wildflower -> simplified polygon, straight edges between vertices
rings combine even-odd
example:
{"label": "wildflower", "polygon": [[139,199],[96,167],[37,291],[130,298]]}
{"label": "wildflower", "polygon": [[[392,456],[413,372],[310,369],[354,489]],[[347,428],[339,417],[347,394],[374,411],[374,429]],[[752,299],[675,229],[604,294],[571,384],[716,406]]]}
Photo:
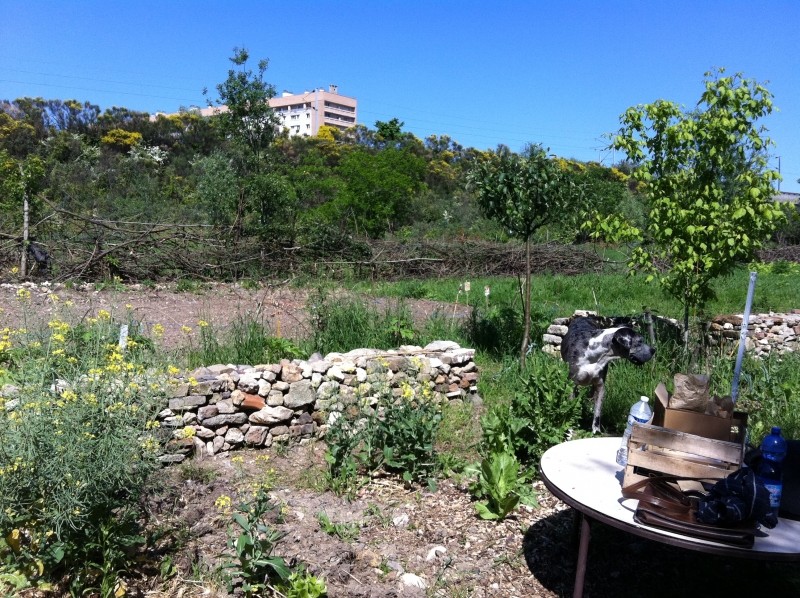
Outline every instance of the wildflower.
{"label": "wildflower", "polygon": [[126,304],[125,307],[128,310],[132,310],[133,308],[134,307],[130,304]]}
{"label": "wildflower", "polygon": [[17,290],[16,295],[19,301],[26,301],[30,299],[31,297],[31,293],[28,289],[22,288],[21,288]]}
{"label": "wildflower", "polygon": [[184,333],[188,334],[192,333],[192,328],[188,326],[184,325],[180,327],[182,328],[181,329]]}
{"label": "wildflower", "polygon": [[231,458],[231,463],[238,465],[243,464],[244,460],[242,456],[238,455]]}
{"label": "wildflower", "polygon": [[59,301],[59,296],[54,293],[50,293],[47,297],[52,303],[57,304]]}
{"label": "wildflower", "polygon": [[195,377],[191,376],[188,379],[188,383],[192,386],[196,386],[198,383],[197,379]]}
{"label": "wildflower", "polygon": [[193,426],[186,426],[180,431],[182,439],[183,438],[191,438],[195,436],[196,432]]}
{"label": "wildflower", "polygon": [[146,431],[147,430],[151,430],[152,429],[159,428],[161,424],[157,421],[153,420],[148,420],[145,426]]}
{"label": "wildflower", "polygon": [[197,323],[199,327],[204,328],[209,326],[209,324],[207,321],[200,319]]}
{"label": "wildflower", "polygon": [[155,323],[152,328],[152,332],[155,336],[159,337],[163,336],[165,330],[163,325],[159,323]]}
{"label": "wildflower", "polygon": [[75,303],[71,300],[68,300],[64,302],[64,305],[68,307],[72,307],[74,304]]}
{"label": "wildflower", "polygon": [[215,507],[222,513],[229,513],[232,503],[230,496],[224,495],[220,495],[214,502]]}
{"label": "wildflower", "polygon": [[101,320],[109,320],[111,317],[111,313],[104,309],[100,309],[97,314],[98,319]]}
{"label": "wildflower", "polygon": [[146,452],[153,453],[157,451],[159,447],[158,443],[152,436],[148,436],[143,440],[140,443],[141,448]]}

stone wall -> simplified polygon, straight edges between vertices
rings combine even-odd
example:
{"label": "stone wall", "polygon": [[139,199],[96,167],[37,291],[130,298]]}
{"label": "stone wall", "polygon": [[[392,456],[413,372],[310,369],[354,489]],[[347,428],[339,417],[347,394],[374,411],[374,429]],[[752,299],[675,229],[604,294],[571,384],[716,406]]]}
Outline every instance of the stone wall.
{"label": "stone wall", "polygon": [[308,360],[284,360],[278,364],[248,366],[214,365],[198,369],[172,386],[168,406],[157,416],[163,428],[171,431],[171,439],[161,460],[166,463],[181,462],[191,454],[210,455],[243,447],[270,447],[274,442],[297,441],[323,436],[327,428],[344,409],[360,401],[376,402],[378,394],[388,392],[399,398],[412,392],[438,402],[466,401],[480,403],[477,389],[478,371],[474,361],[474,351],[449,341],[437,341],[424,347],[406,346],[387,351],[360,349],[343,354],[316,355]]}
{"label": "stone wall", "polygon": [[[775,351],[779,353],[792,352],[800,350],[800,310],[794,310],[790,313],[751,314],[748,324],[748,331],[746,341],[746,350],[757,356],[763,356]],[[707,337],[710,344],[717,345],[728,343],[732,346],[738,346],[743,314],[715,316],[707,326]],[[555,318],[542,338],[542,350],[550,354],[560,356],[560,345],[572,318],[580,316],[595,315],[594,312],[576,311],[571,317]],[[656,337],[661,338],[665,334],[669,334],[676,338],[680,338],[681,325],[677,320],[653,316],[653,322],[656,329]],[[639,330],[643,330],[643,322],[633,320]]]}
{"label": "stone wall", "polygon": [[[773,352],[781,353],[792,352],[800,350],[800,310],[794,310],[790,313],[751,314],[748,323],[747,335],[745,347],[747,351],[753,352],[757,356],[768,355]],[[743,314],[717,316],[711,320],[709,327],[709,338],[713,344],[729,343],[738,345],[742,326]]]}

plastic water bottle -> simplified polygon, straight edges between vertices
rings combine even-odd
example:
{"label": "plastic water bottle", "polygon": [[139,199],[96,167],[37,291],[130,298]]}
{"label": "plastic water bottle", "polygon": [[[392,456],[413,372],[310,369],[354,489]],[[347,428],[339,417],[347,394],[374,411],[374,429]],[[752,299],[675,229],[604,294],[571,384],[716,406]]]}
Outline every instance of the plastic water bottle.
{"label": "plastic water bottle", "polygon": [[631,435],[634,423],[647,424],[652,420],[653,413],[649,405],[649,398],[646,396],[641,396],[639,400],[631,408],[627,420],[627,424],[620,447],[617,452],[616,462],[623,467],[627,465],[628,453],[628,441]]}
{"label": "plastic water bottle", "polygon": [[770,434],[765,437],[761,444],[762,457],[756,472],[758,478],[770,492],[770,511],[777,516],[780,505],[782,490],[782,475],[783,467],[782,463],[787,453],[787,444],[781,433],[781,427],[773,426]]}

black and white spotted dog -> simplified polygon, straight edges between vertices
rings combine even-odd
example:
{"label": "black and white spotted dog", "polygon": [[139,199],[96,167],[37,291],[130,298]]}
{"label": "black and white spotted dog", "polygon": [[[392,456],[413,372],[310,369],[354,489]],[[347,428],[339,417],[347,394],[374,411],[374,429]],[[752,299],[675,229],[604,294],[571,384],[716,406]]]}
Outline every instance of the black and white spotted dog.
{"label": "black and white spotted dog", "polygon": [[593,433],[599,432],[602,405],[605,393],[605,380],[609,363],[617,359],[627,359],[638,366],[652,359],[655,349],[646,344],[642,336],[628,326],[602,327],[597,319],[590,317],[577,317],[572,320],[561,343],[561,356],[569,365],[569,377],[576,385],[593,387],[594,412],[592,426]]}

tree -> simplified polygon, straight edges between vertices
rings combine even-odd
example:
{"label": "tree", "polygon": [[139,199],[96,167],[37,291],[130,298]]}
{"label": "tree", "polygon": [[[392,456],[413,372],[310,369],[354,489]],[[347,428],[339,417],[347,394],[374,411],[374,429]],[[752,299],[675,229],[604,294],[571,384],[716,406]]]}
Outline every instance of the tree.
{"label": "tree", "polygon": [[229,69],[227,79],[216,87],[219,97],[216,102],[217,106],[227,108],[219,112],[217,118],[223,131],[230,139],[247,153],[247,167],[250,172],[260,172],[262,156],[274,139],[278,122],[273,110],[269,105],[269,100],[276,95],[274,86],[264,81],[264,74],[268,66],[268,60],[264,59],[259,61],[255,72],[248,68],[249,53],[246,49],[234,48],[233,55],[230,60],[236,68]]}
{"label": "tree", "polygon": [[504,147],[477,162],[468,175],[468,185],[476,193],[480,207],[485,216],[498,221],[515,237],[524,241],[526,248],[526,268],[524,310],[524,329],[519,361],[524,365],[530,337],[531,289],[531,274],[530,253],[531,237],[540,227],[556,222],[573,211],[581,194],[571,177],[547,156],[547,152],[539,145],[529,145],[521,155],[515,154]]}
{"label": "tree", "polygon": [[345,182],[345,188],[340,191],[330,208],[343,226],[352,228],[356,234],[366,233],[370,238],[377,238],[408,223],[413,215],[413,200],[424,189],[425,161],[405,150],[390,148],[373,154],[362,149],[353,150],[343,158],[337,172]]}
{"label": "tree", "polygon": [[643,231],[621,219],[597,218],[594,222],[595,233],[612,239],[638,242],[629,259],[629,271],[646,273],[648,282],[657,279],[663,288],[682,303],[685,337],[688,342],[689,310],[702,308],[715,295],[711,283],[718,277],[729,275],[739,263],[751,261],[784,216],[773,199],[773,183],[780,175],[767,167],[770,139],[756,122],[772,112],[772,95],[764,86],[739,75],[727,76],[721,70],[705,73],[705,89],[695,110],[684,112],[674,103],[664,100],[629,108],[620,118],[621,126],[612,143],[613,148],[624,151],[636,167],[631,175],[641,183],[651,203],[648,220]]}
{"label": "tree", "polygon": [[9,220],[15,228],[21,219],[21,240],[20,275],[24,278],[27,274],[27,254],[29,250],[30,228],[30,222],[36,215],[36,208],[39,202],[35,200],[44,179],[44,167],[42,161],[36,156],[30,156],[23,160],[15,160],[4,150],[0,150],[0,218]]}

